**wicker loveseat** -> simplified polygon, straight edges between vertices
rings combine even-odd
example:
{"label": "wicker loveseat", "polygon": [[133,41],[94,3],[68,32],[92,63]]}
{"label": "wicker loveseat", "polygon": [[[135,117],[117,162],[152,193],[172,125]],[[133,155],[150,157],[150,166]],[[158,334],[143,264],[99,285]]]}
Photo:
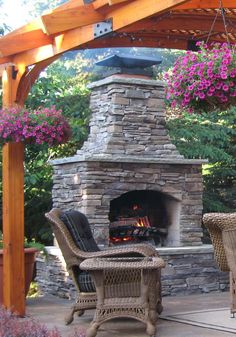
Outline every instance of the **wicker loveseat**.
{"label": "wicker loveseat", "polygon": [[[146,244],[138,244],[114,247],[108,248],[104,250],[100,250],[94,239],[87,219],[85,215],[77,211],[73,211],[62,212],[59,208],[55,208],[45,215],[51,225],[51,226],[66,263],[67,269],[77,289],[77,300],[70,313],[65,319],[66,324],[70,324],[73,320],[74,313],[77,312],[79,316],[83,314],[85,310],[95,308],[97,303],[97,298],[95,286],[88,272],[80,268],[80,263],[86,259],[96,258],[121,257],[158,257],[158,254],[156,250],[153,246]],[[162,310],[161,297],[161,291],[160,270],[158,270],[156,286],[155,292],[156,291],[158,298],[156,308],[156,310],[159,314]]]}
{"label": "wicker loveseat", "polygon": [[230,283],[231,305],[231,313],[234,318],[236,311],[236,213],[208,213],[203,216],[203,223],[208,230],[213,244],[214,250],[215,259],[221,271],[230,271]]}

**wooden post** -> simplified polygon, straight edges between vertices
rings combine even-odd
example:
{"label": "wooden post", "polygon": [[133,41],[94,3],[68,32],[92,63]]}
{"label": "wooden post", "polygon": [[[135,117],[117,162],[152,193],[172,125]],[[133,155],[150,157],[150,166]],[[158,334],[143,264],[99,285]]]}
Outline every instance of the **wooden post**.
{"label": "wooden post", "polygon": [[[24,249],[24,170],[23,166],[24,154],[24,145],[21,143],[8,143],[3,146],[3,237],[4,241],[3,278],[3,303],[5,307],[12,310],[22,316],[25,314],[25,290]],[[8,107],[14,105],[19,81],[15,79],[12,73],[12,67],[8,67],[3,75],[3,107]]]}

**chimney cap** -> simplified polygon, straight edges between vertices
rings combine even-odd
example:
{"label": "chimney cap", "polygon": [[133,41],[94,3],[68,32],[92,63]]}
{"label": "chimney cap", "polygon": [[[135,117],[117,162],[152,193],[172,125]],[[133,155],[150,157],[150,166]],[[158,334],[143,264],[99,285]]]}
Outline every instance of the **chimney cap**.
{"label": "chimney cap", "polygon": [[114,54],[107,57],[102,60],[95,63],[98,66],[114,67],[127,68],[139,68],[143,69],[155,65],[160,64],[163,60],[159,57],[139,56],[135,56],[127,54],[126,55],[120,54]]}

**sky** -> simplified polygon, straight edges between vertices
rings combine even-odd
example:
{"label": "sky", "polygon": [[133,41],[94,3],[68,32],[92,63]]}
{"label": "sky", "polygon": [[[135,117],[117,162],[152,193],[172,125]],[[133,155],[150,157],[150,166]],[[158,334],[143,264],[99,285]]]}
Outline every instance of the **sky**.
{"label": "sky", "polygon": [[1,7],[1,12],[3,13],[7,13],[2,17],[1,15],[1,18],[7,26],[11,27],[13,29],[19,28],[21,26],[30,21],[29,14],[29,9],[22,5],[20,0],[6,0],[2,2],[4,3]]}

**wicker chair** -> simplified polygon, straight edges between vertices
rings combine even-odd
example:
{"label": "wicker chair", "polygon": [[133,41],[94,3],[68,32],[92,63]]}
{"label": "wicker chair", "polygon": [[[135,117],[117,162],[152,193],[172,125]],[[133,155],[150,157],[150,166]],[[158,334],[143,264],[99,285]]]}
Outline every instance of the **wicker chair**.
{"label": "wicker chair", "polygon": [[88,270],[91,272],[95,282],[98,300],[93,321],[86,333],[86,337],[95,337],[98,329],[101,324],[106,321],[114,318],[129,317],[139,320],[146,324],[146,333],[151,336],[156,336],[156,325],[158,314],[155,307],[160,299],[155,285],[160,281],[160,271],[165,265],[164,261],[158,257],[117,258],[101,258],[87,259],[81,263],[81,269]]}
{"label": "wicker chair", "polygon": [[[55,208],[45,215],[51,225],[51,226],[66,263],[67,269],[74,282],[77,289],[77,300],[70,313],[65,319],[66,324],[70,324],[73,320],[74,313],[77,312],[79,316],[83,315],[85,310],[96,308],[97,298],[96,291],[94,283],[89,273],[80,269],[81,262],[88,258],[111,257],[146,257],[159,256],[156,250],[153,246],[146,244],[138,244],[114,247],[103,250],[100,250],[94,239],[87,219],[85,215],[77,211],[71,211],[63,212],[59,209]],[[156,290],[159,298],[156,309],[159,314],[162,310],[161,297],[160,274],[159,272],[159,279],[156,285]]]}
{"label": "wicker chair", "polygon": [[211,238],[214,249],[214,253],[215,259],[221,271],[230,271],[230,283],[231,305],[231,313],[234,318],[236,311],[236,213],[208,213],[203,216],[203,223],[208,230]]}

